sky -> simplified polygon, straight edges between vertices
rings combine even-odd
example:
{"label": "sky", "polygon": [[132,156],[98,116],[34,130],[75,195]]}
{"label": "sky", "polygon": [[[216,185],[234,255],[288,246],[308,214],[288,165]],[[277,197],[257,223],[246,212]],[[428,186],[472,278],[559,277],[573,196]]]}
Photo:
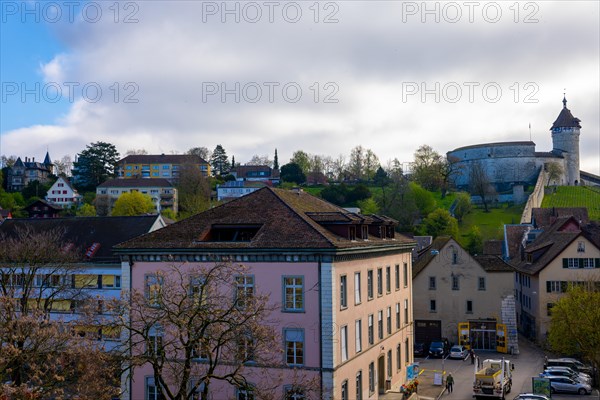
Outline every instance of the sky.
{"label": "sky", "polygon": [[479,2],[393,1],[162,1],[0,1],[0,84],[0,154],[43,159],[47,150],[53,159],[76,155],[92,142],[103,141],[115,144],[122,155],[135,148],[154,153],[183,153],[192,147],[221,145],[242,164],[256,154],[272,157],[277,148],[280,163],[287,162],[295,150],[331,156],[346,155],[357,145],[372,149],[384,165],[393,158],[409,163],[418,147],[426,143],[441,153],[470,144],[534,140],[537,152],[553,149],[549,129],[561,110],[564,92],[573,115],[582,120],[580,143],[581,169],[600,176],[600,1]]}

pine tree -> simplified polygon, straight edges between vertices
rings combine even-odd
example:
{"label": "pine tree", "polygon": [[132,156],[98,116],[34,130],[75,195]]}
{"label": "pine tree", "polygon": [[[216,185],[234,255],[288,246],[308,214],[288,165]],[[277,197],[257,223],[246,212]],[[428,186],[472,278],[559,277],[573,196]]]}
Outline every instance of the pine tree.
{"label": "pine tree", "polygon": [[274,159],[273,164],[273,169],[277,170],[279,169],[278,156],[277,149],[275,149]]}
{"label": "pine tree", "polygon": [[212,154],[210,163],[213,171],[213,175],[225,175],[229,172],[230,168],[230,163],[229,165],[228,157],[224,148],[219,144],[218,144]]}

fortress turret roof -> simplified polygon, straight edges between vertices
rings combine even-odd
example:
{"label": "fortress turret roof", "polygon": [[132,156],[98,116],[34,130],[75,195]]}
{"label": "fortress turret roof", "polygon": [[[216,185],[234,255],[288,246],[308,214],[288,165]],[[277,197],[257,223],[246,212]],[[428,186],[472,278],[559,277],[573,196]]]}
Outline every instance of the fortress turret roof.
{"label": "fortress turret roof", "polygon": [[572,115],[571,111],[566,106],[567,103],[566,96],[563,100],[563,108],[554,122],[550,130],[557,128],[570,127],[570,128],[574,127],[581,128],[580,120]]}

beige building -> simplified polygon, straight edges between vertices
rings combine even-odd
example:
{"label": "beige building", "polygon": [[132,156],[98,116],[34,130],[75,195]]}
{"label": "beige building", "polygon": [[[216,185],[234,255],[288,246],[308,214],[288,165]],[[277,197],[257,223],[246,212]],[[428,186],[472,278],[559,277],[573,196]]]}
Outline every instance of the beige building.
{"label": "beige building", "polygon": [[515,279],[517,313],[520,329],[524,334],[532,339],[542,342],[546,341],[552,307],[565,292],[570,284],[580,282],[600,281],[600,227],[597,223],[587,224],[581,224],[575,217],[563,217],[558,219],[532,242],[522,250],[520,256],[514,258],[512,262],[517,271]]}
{"label": "beige building", "polygon": [[103,198],[107,200],[111,210],[115,202],[121,194],[136,191],[149,195],[155,205],[157,212],[166,209],[172,209],[176,214],[178,211],[178,202],[177,189],[166,179],[157,178],[157,179],[133,178],[129,179],[112,179],[105,182],[98,186],[96,190],[97,200]]}
{"label": "beige building", "polygon": [[512,347],[516,352],[516,318],[514,310],[514,269],[498,256],[493,255],[471,256],[452,238],[446,236],[436,238],[430,246],[421,251],[413,269],[413,288],[415,331],[415,342],[426,343],[446,337],[450,342],[471,345],[476,349],[495,350],[506,352]]}

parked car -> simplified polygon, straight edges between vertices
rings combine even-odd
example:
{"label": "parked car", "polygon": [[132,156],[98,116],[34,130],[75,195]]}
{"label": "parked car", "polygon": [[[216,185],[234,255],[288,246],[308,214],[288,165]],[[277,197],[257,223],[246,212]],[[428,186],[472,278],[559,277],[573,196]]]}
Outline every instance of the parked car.
{"label": "parked car", "polygon": [[592,374],[592,368],[586,365],[575,359],[571,358],[560,358],[558,359],[551,359],[547,360],[546,365],[548,367],[555,366],[559,366],[568,367],[572,369],[577,372],[583,372],[588,374]]}
{"label": "parked car", "polygon": [[549,372],[551,376],[552,375],[561,376],[565,376],[564,372],[559,374],[553,372],[560,371],[564,371],[572,375],[578,379],[586,382],[591,383],[592,379],[591,376],[585,373],[581,372],[574,371],[574,370],[568,367],[563,367],[553,366],[551,367],[547,367],[544,372]]}
{"label": "parked car", "polygon": [[581,377],[577,374],[566,370],[546,370],[538,375],[543,378],[545,378],[551,376],[560,376],[567,377],[575,381],[583,383],[591,384],[590,380]]}
{"label": "parked car", "polygon": [[548,396],[540,394],[536,394],[527,393],[523,394],[520,394],[512,400],[551,400]]}
{"label": "parked car", "polygon": [[455,345],[450,349],[450,353],[449,357],[455,359],[466,359],[469,353],[469,352],[465,346],[459,345]]}
{"label": "parked car", "polygon": [[414,344],[413,352],[415,357],[425,357],[427,354],[425,346],[425,344],[421,342]]}
{"label": "parked car", "polygon": [[590,394],[592,389],[589,384],[585,383],[578,382],[572,379],[567,377],[557,376],[547,376],[546,378],[550,380],[551,389],[553,393],[561,392],[576,393],[582,395],[586,394]]}
{"label": "parked car", "polygon": [[448,353],[448,348],[445,343],[446,342],[440,341],[433,341],[435,342],[431,342],[429,349],[429,356],[433,358],[434,357],[441,357],[441,358],[445,357]]}

